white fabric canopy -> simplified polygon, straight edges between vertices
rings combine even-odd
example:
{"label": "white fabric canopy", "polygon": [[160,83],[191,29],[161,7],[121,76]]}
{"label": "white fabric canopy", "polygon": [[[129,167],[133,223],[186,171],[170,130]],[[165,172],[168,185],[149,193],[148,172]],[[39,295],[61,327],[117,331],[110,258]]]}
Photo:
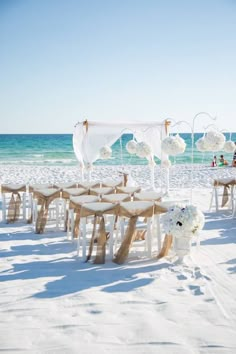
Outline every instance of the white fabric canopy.
{"label": "white fabric canopy", "polygon": [[161,150],[161,142],[168,134],[168,129],[169,121],[157,122],[120,122],[114,123],[104,122],[88,121],[79,122],[76,124],[73,136],[73,145],[75,154],[82,167],[85,165],[90,165],[99,158],[99,151],[104,145],[112,146],[123,134],[132,133],[138,142],[142,141],[148,144],[151,148],[154,156],[155,156],[162,160],[168,158]]}

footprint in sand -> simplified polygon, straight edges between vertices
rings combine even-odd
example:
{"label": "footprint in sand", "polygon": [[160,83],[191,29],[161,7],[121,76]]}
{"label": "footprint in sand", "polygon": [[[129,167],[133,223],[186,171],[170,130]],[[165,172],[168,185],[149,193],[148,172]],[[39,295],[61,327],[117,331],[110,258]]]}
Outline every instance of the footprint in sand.
{"label": "footprint in sand", "polygon": [[200,268],[199,267],[195,267],[193,274],[193,275],[195,279],[199,279],[202,278],[210,281],[212,279],[206,275],[205,275],[202,273]]}
{"label": "footprint in sand", "polygon": [[197,296],[202,295],[204,295],[204,293],[201,288],[200,286],[196,285],[190,285],[188,286],[193,295]]}
{"label": "footprint in sand", "polygon": [[179,292],[182,292],[186,290],[185,288],[181,287],[179,288],[177,288],[178,293]]}
{"label": "footprint in sand", "polygon": [[183,275],[185,274],[179,274],[181,275],[177,275],[177,279],[180,280],[187,280],[188,279],[187,276]]}

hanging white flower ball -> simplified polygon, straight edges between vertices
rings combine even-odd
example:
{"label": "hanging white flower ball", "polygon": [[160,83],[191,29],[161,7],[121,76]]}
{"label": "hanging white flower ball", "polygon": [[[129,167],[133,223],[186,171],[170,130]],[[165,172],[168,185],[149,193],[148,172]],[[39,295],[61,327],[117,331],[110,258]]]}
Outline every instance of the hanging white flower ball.
{"label": "hanging white flower ball", "polygon": [[112,149],[107,145],[103,146],[100,150],[100,158],[103,159],[109,159],[111,157],[112,153]]}
{"label": "hanging white flower ball", "polygon": [[226,142],[225,142],[223,150],[228,153],[231,153],[235,151],[236,147],[235,143],[232,141],[228,141]]}
{"label": "hanging white flower ball", "polygon": [[167,137],[162,141],[162,145],[161,145],[163,152],[164,152],[168,155],[172,155],[173,156],[180,154],[184,152],[186,147],[186,144],[182,138],[178,135],[174,136],[171,136]]}
{"label": "hanging white flower ball", "polygon": [[201,137],[203,138],[199,138],[196,142],[196,146],[198,151],[203,152],[204,152],[208,150],[207,142],[205,138],[206,137]]}
{"label": "hanging white flower ball", "polygon": [[135,140],[131,140],[127,142],[126,146],[126,150],[127,150],[129,154],[136,154],[137,146],[137,142]]}
{"label": "hanging white flower ball", "polygon": [[225,136],[221,132],[215,131],[209,131],[206,135],[205,137],[208,148],[208,151],[212,151],[214,152],[218,151],[223,150],[223,149],[225,142]]}
{"label": "hanging white flower ball", "polygon": [[171,167],[171,161],[168,159],[164,160],[162,160],[161,163],[161,167],[162,167],[167,169]]}
{"label": "hanging white flower ball", "polygon": [[184,153],[184,152],[186,148],[186,144],[183,138],[182,138],[177,134],[175,137],[178,142],[179,146],[178,145],[179,153],[179,154]]}
{"label": "hanging white flower ball", "polygon": [[143,142],[138,142],[136,148],[136,152],[137,156],[141,158],[145,158],[151,155],[152,155],[152,151],[150,146],[147,143]]}
{"label": "hanging white flower ball", "polygon": [[173,137],[175,136],[169,136],[162,140],[161,147],[163,151],[164,152],[169,155],[175,155],[177,143],[175,138]]}

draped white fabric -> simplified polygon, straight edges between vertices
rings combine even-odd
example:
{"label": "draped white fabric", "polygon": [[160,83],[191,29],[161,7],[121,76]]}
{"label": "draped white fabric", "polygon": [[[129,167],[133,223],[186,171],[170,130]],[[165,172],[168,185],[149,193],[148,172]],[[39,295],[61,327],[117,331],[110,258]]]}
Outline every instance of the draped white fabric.
{"label": "draped white fabric", "polygon": [[85,121],[76,123],[73,139],[73,145],[76,156],[82,166],[85,164],[91,164],[99,158],[99,150],[105,145],[111,146],[124,134],[132,133],[138,142],[146,142],[152,149],[153,155],[161,159],[165,159],[166,157],[161,150],[161,141],[168,135],[165,121],[161,122],[119,122],[115,123],[88,121]]}

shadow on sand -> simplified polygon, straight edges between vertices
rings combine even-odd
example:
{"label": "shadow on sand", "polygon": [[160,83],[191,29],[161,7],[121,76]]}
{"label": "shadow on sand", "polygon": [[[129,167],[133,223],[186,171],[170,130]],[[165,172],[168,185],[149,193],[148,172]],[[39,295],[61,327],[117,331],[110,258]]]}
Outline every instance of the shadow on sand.
{"label": "shadow on sand", "polygon": [[[119,265],[115,264],[110,261],[103,265],[96,265],[89,263],[81,263],[75,256],[75,245],[67,240],[64,233],[36,235],[29,231],[24,230],[24,233],[3,233],[0,237],[1,241],[6,240],[10,241],[21,240],[19,241],[30,240],[29,244],[14,245],[9,249],[1,251],[1,257],[21,257],[28,256],[35,257],[35,260],[29,262],[15,263],[11,264],[11,268],[0,273],[0,282],[4,282],[16,280],[24,280],[44,278],[57,278],[47,282],[43,291],[34,294],[32,297],[39,298],[54,298],[83,291],[90,288],[100,288],[102,291],[110,293],[117,292],[127,292],[140,287],[150,284],[155,279],[150,273],[165,268],[169,268],[171,264],[164,260],[158,261],[154,259],[148,261],[143,259],[135,262],[130,260],[125,265]],[[205,213],[206,221],[204,230],[220,230],[220,236],[209,238],[201,241],[201,247],[209,245],[219,245],[229,243],[235,243],[236,233],[236,220],[222,213]],[[235,258],[229,261],[230,267],[227,269],[231,272],[235,272]]]}
{"label": "shadow on sand", "polygon": [[111,293],[114,292],[126,292],[150,284],[154,279],[150,276],[150,272],[169,267],[170,263],[158,263],[157,260],[150,261],[141,261],[134,263],[128,263],[122,266],[114,264],[110,261],[105,264],[100,266],[89,263],[82,263],[73,258],[68,258],[64,257],[48,261],[37,261],[20,264],[13,264],[12,272],[7,274],[3,272],[0,278],[0,282],[18,280],[25,280],[49,277],[56,277],[59,278],[47,283],[44,291],[33,295],[33,297],[40,298],[53,298],[75,293],[94,287],[99,287],[103,291]]}

